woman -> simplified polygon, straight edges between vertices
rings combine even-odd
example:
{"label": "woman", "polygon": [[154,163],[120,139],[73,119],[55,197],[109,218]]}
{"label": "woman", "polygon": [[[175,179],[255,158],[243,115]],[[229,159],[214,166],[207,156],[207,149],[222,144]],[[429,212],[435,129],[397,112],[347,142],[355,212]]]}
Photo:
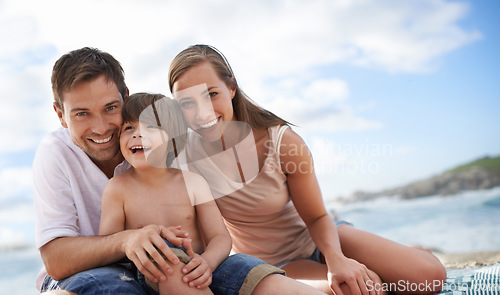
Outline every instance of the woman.
{"label": "woman", "polygon": [[252,255],[284,269],[290,277],[304,281],[327,293],[344,294],[364,294],[387,290],[387,286],[397,293],[411,293],[409,286],[427,287],[416,291],[421,294],[438,292],[447,273],[437,258],[427,251],[405,246],[343,224],[336,225],[326,211],[313,166],[312,156],[302,138],[289,128],[289,123],[270,112],[257,106],[242,92],[228,63],[222,54],[213,47],[205,45],[195,45],[179,53],[172,62],[169,72],[169,84],[171,92],[180,105],[185,119],[192,130],[189,134],[186,156],[190,169],[196,170],[207,179],[233,240],[233,251]]}

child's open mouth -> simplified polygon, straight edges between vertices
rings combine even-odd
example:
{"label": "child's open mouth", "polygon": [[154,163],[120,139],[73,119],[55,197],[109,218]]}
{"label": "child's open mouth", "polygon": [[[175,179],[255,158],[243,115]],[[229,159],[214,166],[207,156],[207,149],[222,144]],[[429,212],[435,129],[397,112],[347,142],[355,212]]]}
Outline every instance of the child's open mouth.
{"label": "child's open mouth", "polygon": [[146,146],[138,145],[137,146],[133,146],[129,149],[131,150],[133,154],[140,152],[143,152],[148,151],[152,148]]}

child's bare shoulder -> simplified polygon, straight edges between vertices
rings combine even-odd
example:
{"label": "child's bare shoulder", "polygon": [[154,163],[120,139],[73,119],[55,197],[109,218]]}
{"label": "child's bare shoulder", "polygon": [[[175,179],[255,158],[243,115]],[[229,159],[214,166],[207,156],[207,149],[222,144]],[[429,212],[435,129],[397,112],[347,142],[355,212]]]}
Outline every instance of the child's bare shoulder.
{"label": "child's bare shoulder", "polygon": [[188,171],[184,171],[183,169],[182,174],[183,176],[185,181],[188,182],[195,184],[195,183],[202,184],[206,184],[206,180],[200,175],[194,172]]}
{"label": "child's bare shoulder", "polygon": [[127,189],[130,184],[131,176],[128,170],[123,173],[118,175],[116,175],[110,179],[107,183],[104,190],[122,191]]}

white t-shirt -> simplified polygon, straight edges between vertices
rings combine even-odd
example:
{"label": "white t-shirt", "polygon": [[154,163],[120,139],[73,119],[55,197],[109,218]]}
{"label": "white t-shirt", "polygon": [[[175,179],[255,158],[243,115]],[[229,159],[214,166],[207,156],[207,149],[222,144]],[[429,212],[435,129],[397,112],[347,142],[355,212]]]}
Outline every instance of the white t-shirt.
{"label": "white t-shirt", "polygon": [[[103,190],[109,179],[91,160],[86,153],[74,144],[67,129],[61,128],[48,134],[43,140],[38,148],[33,164],[34,186],[34,203],[36,219],[35,230],[35,241],[38,248],[58,237],[67,237],[90,236],[98,235],[101,209],[101,199]],[[35,280],[39,290],[46,274],[44,266]],[[129,167],[128,163],[124,162],[116,167],[115,175],[123,172]]]}

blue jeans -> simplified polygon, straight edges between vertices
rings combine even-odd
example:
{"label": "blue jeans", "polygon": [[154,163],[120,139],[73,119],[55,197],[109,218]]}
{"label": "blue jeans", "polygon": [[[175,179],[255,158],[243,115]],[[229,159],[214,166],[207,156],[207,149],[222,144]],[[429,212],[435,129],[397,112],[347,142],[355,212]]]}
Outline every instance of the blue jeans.
{"label": "blue jeans", "polygon": [[[243,254],[235,254],[227,257],[212,273],[212,282],[209,287],[215,295],[250,295],[263,278],[271,274],[278,274],[285,275],[284,271],[271,265],[267,264],[263,261],[255,257]],[[157,285],[151,283],[138,271],[138,280],[149,295],[154,295],[158,294],[157,289]],[[182,250],[173,252],[185,263],[189,262],[189,258],[182,247],[176,246],[165,240],[171,249]]]}
{"label": "blue jeans", "polygon": [[135,269],[130,270],[120,265],[111,265],[81,272],[60,281],[55,281],[47,275],[42,286],[42,291],[55,290],[57,289],[69,291],[82,295],[90,294],[97,295],[114,295],[118,294],[143,295],[147,294],[140,285],[135,275]]}

